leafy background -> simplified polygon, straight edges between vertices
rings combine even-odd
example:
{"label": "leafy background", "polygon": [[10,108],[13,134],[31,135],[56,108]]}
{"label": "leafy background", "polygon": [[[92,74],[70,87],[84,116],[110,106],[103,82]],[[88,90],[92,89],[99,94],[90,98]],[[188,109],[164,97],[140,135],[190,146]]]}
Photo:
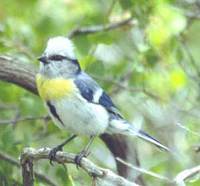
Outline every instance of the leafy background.
{"label": "leafy background", "polygon": [[[130,152],[136,146],[137,155],[143,168],[171,178],[175,177],[182,170],[195,166],[200,163],[199,154],[194,149],[199,145],[200,133],[199,123],[200,119],[200,88],[199,84],[200,78],[199,60],[200,56],[199,47],[200,39],[199,35],[200,23],[200,4],[198,0],[153,0],[149,1],[143,0],[89,0],[85,1],[79,0],[33,0],[27,1],[1,0],[0,5],[0,55],[10,55],[25,64],[30,63],[38,68],[37,58],[42,52],[49,37],[60,35],[66,35],[74,28],[96,25],[103,25],[113,22],[117,22],[132,16],[133,24],[109,31],[103,31],[95,34],[79,35],[73,38],[76,48],[76,52],[82,67],[100,83],[112,97],[114,101],[128,120],[136,125],[141,127],[172,148],[176,155],[173,156],[159,151],[152,146],[134,138],[129,139]],[[18,158],[23,148],[28,146],[37,148],[47,146],[52,147],[64,140],[70,134],[66,131],[61,131],[51,123],[37,117],[48,115],[40,98],[14,85],[0,81],[0,150],[5,153]],[[35,164],[35,169],[45,174],[51,178],[59,185],[90,185],[91,179],[84,172],[72,165],[67,165],[67,170],[60,165],[50,166],[46,160]],[[115,162],[113,157],[100,139],[96,139],[92,149],[92,153],[89,158],[101,166],[116,170]],[[19,169],[0,159],[0,185],[21,185],[21,174]],[[86,137],[80,137],[64,148],[67,152],[78,152],[87,141]],[[169,185],[164,181],[145,175],[144,178],[146,185]],[[200,185],[199,174],[186,183],[190,186]],[[133,181],[140,173],[132,171],[129,177]],[[36,185],[41,186],[46,184],[36,180]],[[26,120],[26,117],[32,117],[32,120]],[[19,120],[25,118],[24,122]]]}

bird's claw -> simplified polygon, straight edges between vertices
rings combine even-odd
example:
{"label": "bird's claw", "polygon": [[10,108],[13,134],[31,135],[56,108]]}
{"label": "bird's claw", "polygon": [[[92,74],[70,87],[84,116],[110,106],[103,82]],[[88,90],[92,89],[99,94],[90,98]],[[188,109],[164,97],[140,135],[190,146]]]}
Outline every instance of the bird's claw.
{"label": "bird's claw", "polygon": [[75,160],[74,160],[78,170],[79,166],[80,168],[82,158],[86,157],[91,153],[89,152],[84,150],[82,151],[77,155],[76,154]]}
{"label": "bird's claw", "polygon": [[58,151],[62,151],[62,146],[57,146],[55,147],[50,151],[48,157],[49,155],[50,164],[53,165],[53,161],[56,160],[56,154]]}

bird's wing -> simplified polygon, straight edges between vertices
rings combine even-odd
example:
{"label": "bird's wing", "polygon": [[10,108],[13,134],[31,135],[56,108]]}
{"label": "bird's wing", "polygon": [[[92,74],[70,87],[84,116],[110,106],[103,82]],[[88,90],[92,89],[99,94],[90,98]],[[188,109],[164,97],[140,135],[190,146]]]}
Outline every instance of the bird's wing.
{"label": "bird's wing", "polygon": [[168,151],[170,151],[171,150],[160,143],[160,142],[143,131],[141,130],[136,129],[130,124],[125,120],[123,118],[118,110],[113,103],[111,99],[103,90],[97,83],[97,82],[84,72],[81,72],[75,79],[74,81],[79,90],[81,94],[88,102],[100,105],[104,107],[108,112],[113,120],[110,122],[110,126],[108,128],[109,133],[121,133],[121,134],[137,136],[159,147]]}
{"label": "bird's wing", "polygon": [[98,84],[96,81],[87,74],[85,72],[81,72],[75,79],[74,81],[79,90],[81,94],[88,102],[101,105],[102,106],[113,116],[122,118],[121,114],[120,113],[114,104],[111,99],[105,92]]}

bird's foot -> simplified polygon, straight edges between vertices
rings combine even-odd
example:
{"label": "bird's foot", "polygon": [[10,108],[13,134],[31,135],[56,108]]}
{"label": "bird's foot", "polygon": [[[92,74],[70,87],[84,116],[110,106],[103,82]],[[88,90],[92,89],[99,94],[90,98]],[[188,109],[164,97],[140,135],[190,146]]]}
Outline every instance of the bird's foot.
{"label": "bird's foot", "polygon": [[75,161],[74,159],[76,166],[77,164],[77,168],[79,168],[80,167],[82,158],[89,156],[90,152],[85,150],[82,150],[77,156],[76,154]]}
{"label": "bird's foot", "polygon": [[58,151],[62,151],[63,149],[62,150],[63,146],[61,145],[59,145],[55,147],[50,151],[48,157],[49,155],[50,164],[53,165],[53,161],[56,160],[56,154]]}

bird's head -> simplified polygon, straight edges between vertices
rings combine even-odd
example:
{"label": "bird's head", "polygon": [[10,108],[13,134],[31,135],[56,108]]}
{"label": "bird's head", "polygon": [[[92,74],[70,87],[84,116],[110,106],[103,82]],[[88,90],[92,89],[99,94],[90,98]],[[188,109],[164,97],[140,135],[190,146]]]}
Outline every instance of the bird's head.
{"label": "bird's head", "polygon": [[51,38],[48,40],[46,48],[44,52],[41,57],[37,59],[41,62],[40,67],[40,73],[50,78],[53,78],[61,76],[68,77],[73,76],[78,73],[80,72],[80,67],[78,62],[75,56],[74,50],[74,46],[72,42],[72,41],[65,37],[59,36],[57,37]]}

